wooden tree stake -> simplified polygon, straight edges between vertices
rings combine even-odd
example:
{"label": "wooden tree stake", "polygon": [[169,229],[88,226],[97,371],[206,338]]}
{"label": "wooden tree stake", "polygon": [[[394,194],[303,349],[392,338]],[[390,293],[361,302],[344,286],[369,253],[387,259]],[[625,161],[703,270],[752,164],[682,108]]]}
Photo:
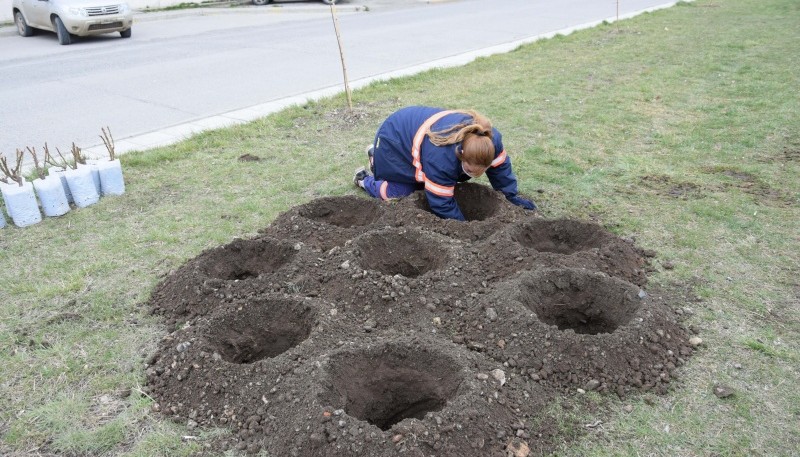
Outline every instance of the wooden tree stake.
{"label": "wooden tree stake", "polygon": [[342,42],[339,29],[338,18],[335,9],[335,4],[331,2],[330,6],[333,23],[340,53],[340,57],[343,71],[344,82],[349,111],[352,111],[353,107],[352,102],[351,91],[348,78]]}

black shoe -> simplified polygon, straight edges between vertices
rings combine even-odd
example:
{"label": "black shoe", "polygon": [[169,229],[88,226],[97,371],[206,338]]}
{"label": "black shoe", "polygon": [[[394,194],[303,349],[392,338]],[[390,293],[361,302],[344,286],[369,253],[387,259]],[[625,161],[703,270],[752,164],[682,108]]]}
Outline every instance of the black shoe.
{"label": "black shoe", "polygon": [[369,145],[366,149],[366,153],[368,157],[369,168],[374,174],[374,147],[373,145]]}
{"label": "black shoe", "polygon": [[353,179],[354,185],[360,188],[363,188],[363,180],[367,177],[372,175],[363,167],[356,169]]}

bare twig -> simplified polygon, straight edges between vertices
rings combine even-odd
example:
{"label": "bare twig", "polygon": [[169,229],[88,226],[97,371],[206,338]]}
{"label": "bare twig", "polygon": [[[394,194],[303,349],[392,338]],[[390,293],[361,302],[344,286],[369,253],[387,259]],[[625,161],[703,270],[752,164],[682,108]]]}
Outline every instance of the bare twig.
{"label": "bare twig", "polygon": [[43,162],[40,166],[40,163],[36,151],[35,147],[30,147],[26,147],[28,152],[31,156],[33,160],[34,166],[35,171],[39,178],[40,179],[44,180],[46,175],[46,169]]}
{"label": "bare twig", "polygon": [[351,92],[348,79],[343,47],[339,29],[338,20],[335,9],[335,5],[332,1],[330,5],[331,13],[338,45],[340,53],[340,57],[342,65],[345,89],[348,105],[350,112],[353,109]]}
{"label": "bare twig", "polygon": [[108,152],[110,161],[114,161],[116,156],[115,149],[115,145],[113,137],[111,133],[110,127],[101,128],[102,133],[104,133],[100,136]]}
{"label": "bare twig", "polygon": [[81,164],[85,165],[86,163],[85,157],[84,157],[80,148],[73,142],[71,148],[71,153],[75,162],[77,169],[77,164]]}
{"label": "bare twig", "polygon": [[49,150],[48,144],[45,142],[43,149],[44,156],[43,157],[43,164],[45,165],[49,165],[57,167],[65,168],[63,165],[55,163],[55,162]]}
{"label": "bare twig", "polygon": [[20,173],[23,161],[24,152],[18,149],[16,151],[16,162],[14,166],[10,167],[7,159],[4,155],[0,155],[0,170],[7,178],[6,182],[10,180],[18,183],[19,187],[23,185],[23,179]]}
{"label": "bare twig", "polygon": [[65,170],[68,168],[77,169],[77,163],[73,166],[64,156],[58,148],[57,146],[56,149],[57,153],[60,159],[60,162],[57,162],[54,157],[50,156],[50,160],[49,163],[54,166],[59,167]]}

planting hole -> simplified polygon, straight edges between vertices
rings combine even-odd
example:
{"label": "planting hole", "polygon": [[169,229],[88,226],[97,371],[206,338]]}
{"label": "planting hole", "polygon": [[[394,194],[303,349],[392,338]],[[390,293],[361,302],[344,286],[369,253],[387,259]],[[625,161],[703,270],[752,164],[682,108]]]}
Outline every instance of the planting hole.
{"label": "planting hole", "polygon": [[[502,203],[502,199],[498,198],[498,193],[489,187],[483,185],[470,183],[462,183],[455,187],[454,197],[466,221],[482,221],[488,219],[494,215]],[[416,202],[417,207],[428,212],[432,212],[424,193]]]}
{"label": "planting hole", "polygon": [[299,208],[299,214],[305,218],[326,223],[336,226],[346,228],[358,226],[365,226],[374,223],[380,216],[380,211],[379,202],[351,196],[344,197],[332,197],[319,199],[304,205]]}
{"label": "planting hole", "polygon": [[417,231],[407,231],[387,230],[366,235],[358,240],[357,244],[361,252],[361,262],[363,267],[379,271],[388,275],[400,274],[406,277],[417,277],[429,271],[440,269],[447,259],[443,246],[428,235]]}
{"label": "planting hole", "polygon": [[331,401],[344,409],[349,415],[374,425],[383,430],[388,430],[395,424],[407,418],[423,419],[426,413],[441,410],[456,395],[461,379],[458,375],[459,369],[453,361],[444,356],[417,348],[387,346],[368,353],[345,353],[331,357]]}
{"label": "planting hole", "polygon": [[255,240],[236,240],[227,245],[208,251],[199,257],[201,271],[210,277],[225,280],[240,280],[257,277],[262,274],[269,274],[273,273],[293,259],[296,253],[290,244],[271,239],[259,239]]}
{"label": "planting hole", "polygon": [[551,325],[555,325],[561,330],[571,329],[576,333],[593,335],[612,333],[619,327],[628,323],[642,302],[638,297],[638,287],[626,282],[583,270],[571,269],[538,271],[523,279],[520,290],[523,304],[533,311],[542,322]]}
{"label": "planting hole", "polygon": [[511,232],[512,239],[523,246],[542,252],[548,252],[567,255],[596,248],[601,248],[602,244],[610,238],[609,234],[601,227],[595,224],[585,222],[566,220],[535,220],[516,227]]}
{"label": "planting hole", "polygon": [[315,324],[315,312],[309,305],[288,298],[276,297],[259,299],[249,303],[241,309],[226,314],[212,323],[212,329],[208,338],[209,343],[225,361],[238,364],[247,364],[278,356],[307,339]]}

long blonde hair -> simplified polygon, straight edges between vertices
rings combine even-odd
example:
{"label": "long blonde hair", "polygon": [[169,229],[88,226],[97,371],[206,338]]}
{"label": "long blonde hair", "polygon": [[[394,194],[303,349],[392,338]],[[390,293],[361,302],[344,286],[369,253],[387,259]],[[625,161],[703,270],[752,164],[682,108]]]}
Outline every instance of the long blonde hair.
{"label": "long blonde hair", "polygon": [[429,130],[427,134],[432,144],[439,146],[444,146],[459,143],[463,145],[457,153],[458,159],[473,165],[489,167],[494,159],[495,150],[493,140],[493,133],[491,121],[486,117],[473,110],[456,110],[455,112],[471,116],[469,120],[452,126],[444,130],[435,132]]}

